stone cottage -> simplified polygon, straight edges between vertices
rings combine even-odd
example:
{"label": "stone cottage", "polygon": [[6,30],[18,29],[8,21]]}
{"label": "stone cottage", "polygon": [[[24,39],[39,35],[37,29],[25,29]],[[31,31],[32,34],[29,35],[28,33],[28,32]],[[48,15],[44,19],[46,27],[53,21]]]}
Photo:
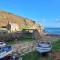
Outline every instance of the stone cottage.
{"label": "stone cottage", "polygon": [[15,23],[9,23],[8,21],[7,28],[9,31],[10,32],[15,32],[19,31],[19,25]]}

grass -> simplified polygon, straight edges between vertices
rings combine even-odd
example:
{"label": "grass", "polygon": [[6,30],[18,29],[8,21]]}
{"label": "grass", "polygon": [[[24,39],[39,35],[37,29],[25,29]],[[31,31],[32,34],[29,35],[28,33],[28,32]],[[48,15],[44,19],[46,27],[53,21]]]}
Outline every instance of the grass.
{"label": "grass", "polygon": [[26,34],[22,36],[17,39],[17,41],[14,39],[15,40],[12,39],[7,41],[6,43],[9,44],[16,44],[16,42],[20,42],[20,41],[23,42],[29,42],[33,40],[32,35],[30,34]]}
{"label": "grass", "polygon": [[14,40],[10,40],[6,42],[7,44],[11,45],[16,44],[16,41]]}
{"label": "grass", "polygon": [[[44,57],[40,55],[35,51],[33,52],[31,52],[23,56],[22,55],[23,60],[46,60],[44,58],[47,58],[45,57]],[[54,39],[57,41],[53,41],[52,44],[52,50],[55,51],[59,51],[60,49],[60,39],[56,39],[58,40]],[[50,56],[49,58],[48,56],[47,59],[47,60],[51,60]]]}
{"label": "grass", "polygon": [[40,56],[36,53],[38,52],[31,52],[27,54],[22,57],[23,60],[39,60]]}
{"label": "grass", "polygon": [[52,50],[55,51],[59,51],[60,49],[60,39],[58,39],[58,40],[52,43]]}
{"label": "grass", "polygon": [[21,41],[32,41],[33,40],[32,35],[33,34],[26,34],[22,35],[19,39]]}
{"label": "grass", "polygon": [[29,26],[21,26],[20,28],[21,32],[23,29],[29,29],[31,27]]}
{"label": "grass", "polygon": [[31,52],[23,56],[22,55],[22,60],[51,60],[51,58],[48,54],[44,56],[43,55],[38,53],[35,51],[33,52]]}
{"label": "grass", "polygon": [[25,38],[20,38],[20,40],[15,41],[17,40],[10,40],[5,43],[12,45],[15,44],[19,42],[29,42],[33,40],[31,39],[27,38],[29,39]]}

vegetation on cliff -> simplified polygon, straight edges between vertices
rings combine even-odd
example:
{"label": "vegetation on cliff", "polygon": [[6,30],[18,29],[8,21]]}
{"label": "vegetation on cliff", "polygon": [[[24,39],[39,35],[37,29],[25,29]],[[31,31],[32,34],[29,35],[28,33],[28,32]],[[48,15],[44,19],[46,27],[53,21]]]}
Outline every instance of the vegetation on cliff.
{"label": "vegetation on cliff", "polygon": [[30,19],[19,16],[16,15],[12,13],[3,11],[0,11],[0,27],[6,26],[8,22],[15,23],[19,25],[21,30],[25,28],[40,28],[40,25],[39,27],[37,23],[36,25],[36,22]]}

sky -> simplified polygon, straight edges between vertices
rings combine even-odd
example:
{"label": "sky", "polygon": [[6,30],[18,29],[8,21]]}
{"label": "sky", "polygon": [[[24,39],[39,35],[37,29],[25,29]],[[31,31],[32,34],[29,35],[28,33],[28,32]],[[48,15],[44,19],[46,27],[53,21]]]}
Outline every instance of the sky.
{"label": "sky", "polygon": [[0,10],[1,10],[13,13],[19,16],[22,16],[27,18],[32,19],[38,23],[40,24],[40,23],[45,27],[60,27],[60,0],[0,0]]}

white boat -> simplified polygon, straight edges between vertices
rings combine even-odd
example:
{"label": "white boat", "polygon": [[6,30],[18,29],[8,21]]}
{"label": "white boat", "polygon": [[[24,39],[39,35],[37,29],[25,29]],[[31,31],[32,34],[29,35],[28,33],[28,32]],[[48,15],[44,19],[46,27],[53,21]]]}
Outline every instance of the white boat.
{"label": "white boat", "polygon": [[1,59],[10,54],[13,52],[12,47],[7,45],[6,43],[2,42],[0,42],[0,59]]}
{"label": "white boat", "polygon": [[0,47],[2,47],[6,46],[6,43],[2,42],[0,42]]}
{"label": "white boat", "polygon": [[46,53],[51,52],[52,48],[52,46],[50,42],[42,41],[40,41],[40,42],[36,44],[36,51],[40,53]]}

